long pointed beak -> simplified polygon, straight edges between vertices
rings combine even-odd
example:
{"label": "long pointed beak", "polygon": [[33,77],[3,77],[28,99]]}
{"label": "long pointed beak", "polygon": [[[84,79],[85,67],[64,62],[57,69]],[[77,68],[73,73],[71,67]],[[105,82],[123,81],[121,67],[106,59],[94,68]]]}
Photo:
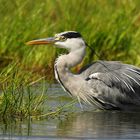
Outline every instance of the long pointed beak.
{"label": "long pointed beak", "polygon": [[34,40],[26,42],[26,45],[40,45],[43,44],[41,45],[46,44],[53,44],[57,41],[55,39],[57,38],[54,37],[49,37],[51,38],[46,38]]}

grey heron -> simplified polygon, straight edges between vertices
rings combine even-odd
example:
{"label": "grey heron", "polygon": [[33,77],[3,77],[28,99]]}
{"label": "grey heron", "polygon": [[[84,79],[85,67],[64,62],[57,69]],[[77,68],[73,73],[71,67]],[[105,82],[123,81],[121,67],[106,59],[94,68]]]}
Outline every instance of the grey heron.
{"label": "grey heron", "polygon": [[27,45],[54,44],[53,45],[59,48],[63,48],[68,50],[68,54],[61,55],[56,59],[54,67],[55,77],[64,89],[67,92],[74,97],[78,98],[78,100],[87,103],[87,104],[96,106],[101,109],[108,110],[140,110],[140,68],[129,64],[124,64],[120,62],[116,61],[105,61],[99,60],[81,69],[79,73],[73,74],[70,69],[80,63],[83,59],[85,55],[87,46],[81,34],[75,31],[68,31],[62,32],[57,34],[53,37],[34,40],[27,42]]}

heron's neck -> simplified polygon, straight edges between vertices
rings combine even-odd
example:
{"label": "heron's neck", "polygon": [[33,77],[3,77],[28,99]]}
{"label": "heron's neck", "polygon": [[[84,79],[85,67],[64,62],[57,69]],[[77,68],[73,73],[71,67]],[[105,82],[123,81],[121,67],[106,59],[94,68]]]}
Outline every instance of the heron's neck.
{"label": "heron's neck", "polygon": [[58,59],[57,57],[56,65],[58,69],[59,69],[67,70],[75,66],[80,63],[85,55],[85,48],[83,48],[70,52],[69,54],[61,55]]}
{"label": "heron's neck", "polygon": [[85,54],[85,48],[81,48],[80,50],[77,50],[73,52],[73,51],[66,55],[61,55],[57,60],[55,66],[55,77],[64,89],[70,93],[74,95],[75,91],[77,91],[77,87],[75,82],[78,80],[75,75],[71,73],[69,69],[70,69],[70,68],[75,66],[81,62]]}

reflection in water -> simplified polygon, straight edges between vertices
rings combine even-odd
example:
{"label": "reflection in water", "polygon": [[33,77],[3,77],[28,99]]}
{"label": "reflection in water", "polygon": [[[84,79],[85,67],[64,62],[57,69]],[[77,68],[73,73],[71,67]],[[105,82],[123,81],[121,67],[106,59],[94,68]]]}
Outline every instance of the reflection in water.
{"label": "reflection in water", "polygon": [[19,121],[12,119],[14,120],[7,120],[9,121],[4,120],[0,122],[0,135],[6,135],[10,136],[15,135],[21,136],[25,135],[29,136],[31,131],[31,125],[30,127],[31,121],[27,120],[28,121],[24,122],[17,120]]}
{"label": "reflection in water", "polygon": [[107,137],[129,138],[140,137],[140,113],[133,113],[113,112],[108,112],[101,111],[97,112],[86,112],[80,113],[76,115],[73,115],[73,117],[69,116],[65,121],[61,121],[58,126],[57,133],[57,135],[62,136],[70,136],[83,137],[87,137],[102,138],[104,137],[109,138]]}
{"label": "reflection in water", "polygon": [[62,120],[58,119],[54,119],[37,121],[19,122],[11,122],[6,124],[6,123],[0,126],[0,133],[11,137],[16,135],[19,136],[44,136],[48,137],[50,136],[63,137],[68,138],[66,137],[78,138],[82,138],[80,137],[87,138],[140,138],[140,113],[131,113],[115,112],[111,112],[100,111],[96,112],[83,112],[74,114],[70,114]]}

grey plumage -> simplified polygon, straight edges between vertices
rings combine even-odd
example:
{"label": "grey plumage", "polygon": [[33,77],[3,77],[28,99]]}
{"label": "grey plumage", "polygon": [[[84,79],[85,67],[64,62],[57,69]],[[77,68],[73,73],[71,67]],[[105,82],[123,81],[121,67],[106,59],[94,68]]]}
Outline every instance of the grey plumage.
{"label": "grey plumage", "polygon": [[[116,109],[114,108],[121,109],[130,109],[128,108],[129,106],[131,110],[133,108],[131,107],[137,106],[137,108],[140,104],[140,69],[131,65],[125,64],[120,63],[122,62],[108,61],[99,61],[95,62],[86,69],[83,70],[85,71],[81,71],[80,74],[82,76],[91,84],[91,88],[96,89],[97,94],[98,93],[97,97],[96,97],[102,105],[102,108],[107,109]],[[92,85],[97,85],[95,86]],[[107,107],[106,105],[107,103]]]}

